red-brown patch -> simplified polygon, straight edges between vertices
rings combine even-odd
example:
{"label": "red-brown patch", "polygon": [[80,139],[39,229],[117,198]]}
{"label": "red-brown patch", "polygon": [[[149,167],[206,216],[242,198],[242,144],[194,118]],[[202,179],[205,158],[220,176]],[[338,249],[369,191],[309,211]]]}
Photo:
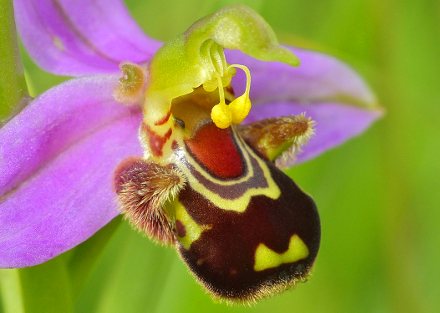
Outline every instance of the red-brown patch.
{"label": "red-brown patch", "polygon": [[158,157],[162,156],[163,152],[163,147],[168,140],[171,136],[172,134],[172,130],[171,128],[162,136],[153,131],[148,125],[144,124],[142,125],[143,131],[147,133],[146,134],[148,139],[150,148],[154,156]]}
{"label": "red-brown patch", "polygon": [[179,146],[178,145],[177,141],[175,139],[172,143],[172,148],[173,150],[177,150]]}
{"label": "red-brown patch", "polygon": [[175,224],[176,230],[177,235],[182,238],[183,237],[185,237],[186,233],[186,229],[184,225],[183,225],[181,221],[177,220],[176,220]]}
{"label": "red-brown patch", "polygon": [[169,119],[171,115],[171,111],[169,111],[163,118],[155,122],[155,125],[158,126],[165,124]]}
{"label": "red-brown patch", "polygon": [[225,179],[238,177],[242,175],[244,171],[243,158],[234,140],[231,129],[221,129],[216,127],[212,122],[201,127],[196,133],[194,137],[186,141],[186,144],[191,153],[203,167],[216,176]]}

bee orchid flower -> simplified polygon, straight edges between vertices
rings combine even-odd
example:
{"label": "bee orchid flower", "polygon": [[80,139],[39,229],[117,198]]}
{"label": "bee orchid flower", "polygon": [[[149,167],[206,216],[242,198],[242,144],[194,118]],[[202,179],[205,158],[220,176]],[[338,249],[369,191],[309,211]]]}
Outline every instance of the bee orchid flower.
{"label": "bee orchid flower", "polygon": [[43,93],[0,129],[0,266],[8,268],[32,266],[46,261],[80,244],[122,212],[132,225],[157,242],[175,247],[194,275],[214,296],[231,301],[251,301],[284,289],[305,278],[313,264],[319,247],[320,235],[319,217],[313,200],[279,169],[308,160],[362,132],[382,114],[374,97],[362,79],[349,67],[332,57],[306,50],[280,46],[268,24],[253,11],[243,6],[227,7],[196,22],[183,34],[165,45],[144,35],[133,20],[120,0],[69,1],[61,0],[14,0],[17,26],[25,47],[38,65],[51,73],[76,77]]}

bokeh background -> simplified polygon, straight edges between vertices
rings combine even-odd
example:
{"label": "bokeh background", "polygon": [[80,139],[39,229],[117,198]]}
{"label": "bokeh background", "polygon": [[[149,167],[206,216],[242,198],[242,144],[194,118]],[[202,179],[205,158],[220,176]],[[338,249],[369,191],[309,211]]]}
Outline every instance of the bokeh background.
{"label": "bokeh background", "polygon": [[[317,49],[332,54],[349,63],[365,77],[387,111],[386,116],[360,137],[307,163],[289,170],[288,174],[317,200],[323,228],[321,249],[310,281],[282,294],[263,301],[252,307],[228,306],[214,302],[195,281],[172,249],[161,248],[134,231],[124,222],[116,220],[84,244],[48,263],[30,269],[2,271],[0,312],[22,312],[22,308],[14,307],[14,297],[26,296],[25,312],[95,312],[99,313],[164,312],[336,312],[440,312],[440,131],[440,1],[434,0],[258,0],[254,1],[162,0],[126,0],[127,4],[134,17],[150,36],[163,40],[169,39],[186,29],[193,21],[229,3],[245,3],[257,10],[273,27],[283,43]],[[51,76],[39,69],[24,55],[26,71],[33,93],[38,94],[64,79]]]}

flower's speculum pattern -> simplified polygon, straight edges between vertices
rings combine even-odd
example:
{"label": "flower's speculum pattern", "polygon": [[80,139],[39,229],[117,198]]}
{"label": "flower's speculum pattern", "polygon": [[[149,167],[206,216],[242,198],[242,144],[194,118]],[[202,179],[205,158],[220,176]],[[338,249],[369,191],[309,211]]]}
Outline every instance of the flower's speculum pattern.
{"label": "flower's speculum pattern", "polygon": [[[238,49],[260,59],[296,64],[296,58],[279,45],[267,24],[251,10],[240,6],[234,6],[220,11],[194,24],[185,34],[161,48],[149,65],[149,83],[145,94],[144,119],[140,128],[140,138],[144,151],[144,157],[125,161],[116,172],[115,188],[119,198],[121,211],[132,224],[154,240],[167,245],[174,245],[193,274],[214,296],[228,301],[249,302],[285,289],[306,278],[314,262],[319,248],[320,234],[319,217],[313,200],[274,164],[287,153],[294,154],[313,132],[313,123],[303,115],[271,119],[248,125],[240,125],[251,109],[249,94],[251,86],[251,74],[245,65],[228,65],[222,48]],[[244,94],[236,97],[229,83],[237,68],[244,71],[247,77],[247,85]]]}
{"label": "flower's speculum pattern", "polygon": [[[238,140],[232,129],[222,130],[211,124],[207,124],[199,130],[196,136],[197,144],[192,139],[186,148],[188,158],[183,159],[180,167],[188,181],[187,185],[179,192],[178,199],[179,204],[191,218],[191,223],[175,218],[186,235],[193,231],[197,234],[189,246],[187,241],[179,245],[179,252],[200,281],[212,292],[219,297],[233,300],[250,301],[284,288],[306,277],[318,251],[320,234],[319,218],[313,200],[305,194],[284,174],[270,162],[264,160],[244,143]],[[210,138],[218,138],[211,143],[217,146],[220,141],[226,143],[224,153],[217,147],[211,150],[208,142],[198,138],[203,136]],[[228,168],[228,164],[233,164],[232,169]],[[179,243],[183,239],[177,235]],[[209,157],[202,154],[210,153]]]}

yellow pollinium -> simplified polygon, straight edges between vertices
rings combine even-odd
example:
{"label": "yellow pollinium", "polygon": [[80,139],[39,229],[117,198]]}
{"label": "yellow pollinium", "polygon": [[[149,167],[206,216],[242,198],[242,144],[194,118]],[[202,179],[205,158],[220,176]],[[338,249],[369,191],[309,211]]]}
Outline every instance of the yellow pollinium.
{"label": "yellow pollinium", "polygon": [[280,266],[281,264],[292,263],[300,260],[305,258],[309,255],[309,251],[306,245],[299,236],[295,234],[290,239],[289,246],[286,252],[280,254],[272,250],[262,243],[258,246],[255,253],[254,271],[262,271],[270,268],[274,268]]}
{"label": "yellow pollinium", "polygon": [[217,127],[223,129],[227,128],[231,125],[232,121],[232,113],[229,106],[224,103],[219,103],[212,108],[211,113],[211,118]]}
{"label": "yellow pollinium", "polygon": [[243,94],[243,95],[237,98],[229,104],[229,106],[231,113],[232,123],[237,124],[241,123],[247,116],[249,114],[251,107],[251,102],[248,95],[247,94]]}
{"label": "yellow pollinium", "polygon": [[232,124],[239,124],[246,118],[250,111],[251,107],[251,101],[249,96],[251,80],[251,77],[249,69],[246,66],[238,64],[233,64],[228,67],[228,69],[233,68],[240,68],[245,72],[247,81],[246,86],[245,92],[240,96],[227,105],[225,102],[224,91],[221,77],[217,77],[218,84],[217,86],[219,90],[220,103],[214,106],[211,111],[211,118],[217,127],[224,129],[228,127]]}

